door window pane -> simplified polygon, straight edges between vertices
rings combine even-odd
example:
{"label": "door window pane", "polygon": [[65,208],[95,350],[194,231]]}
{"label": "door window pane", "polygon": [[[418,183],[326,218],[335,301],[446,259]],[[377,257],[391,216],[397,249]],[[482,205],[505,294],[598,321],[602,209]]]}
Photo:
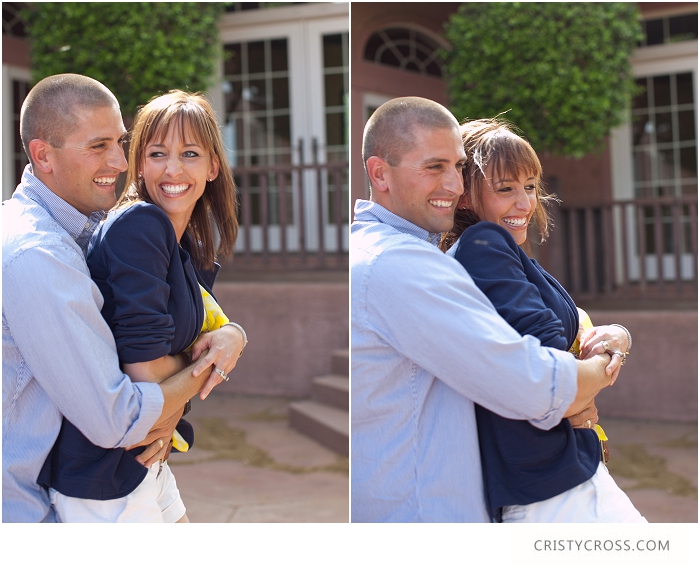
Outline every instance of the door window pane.
{"label": "door window pane", "polygon": [[635,110],[632,115],[631,129],[636,197],[654,197],[664,195],[680,195],[686,193],[689,188],[697,185],[695,110],[692,73],[679,73],[637,79],[637,84],[645,89],[646,98],[639,94],[634,102]]}
{"label": "door window pane", "polygon": [[[269,166],[291,163],[291,141],[288,45],[286,38],[228,44],[224,47],[226,58],[224,65],[224,86],[226,109],[225,143],[230,152],[230,159],[235,171],[236,166]],[[263,174],[251,174],[244,184],[250,191],[251,221],[252,225],[260,225],[266,213],[267,224],[276,224],[280,222],[281,213],[279,207],[282,199],[278,189],[279,181],[275,173],[271,171]],[[292,186],[288,181],[284,191],[286,223],[292,224]],[[242,181],[237,183],[242,189]]]}

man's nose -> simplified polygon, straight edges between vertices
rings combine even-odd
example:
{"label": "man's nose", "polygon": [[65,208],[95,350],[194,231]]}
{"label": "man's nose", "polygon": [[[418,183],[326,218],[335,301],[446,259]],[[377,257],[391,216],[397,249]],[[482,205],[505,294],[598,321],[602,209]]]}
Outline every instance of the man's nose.
{"label": "man's nose", "polygon": [[109,166],[114,169],[124,173],[127,169],[127,163],[124,151],[120,143],[115,148],[110,156],[109,162]]}
{"label": "man's nose", "polygon": [[447,178],[444,186],[446,190],[460,196],[462,195],[464,191],[462,175],[462,171],[461,168],[456,168],[452,170],[448,170]]}

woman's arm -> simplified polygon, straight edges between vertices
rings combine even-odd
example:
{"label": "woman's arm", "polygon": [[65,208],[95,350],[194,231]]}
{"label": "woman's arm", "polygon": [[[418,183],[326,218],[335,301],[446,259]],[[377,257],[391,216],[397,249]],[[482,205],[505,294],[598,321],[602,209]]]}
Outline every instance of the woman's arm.
{"label": "woman's arm", "polygon": [[521,336],[531,335],[539,339],[542,345],[563,350],[568,350],[568,339],[562,320],[546,305],[538,288],[526,274],[521,257],[521,253],[508,231],[490,223],[482,222],[472,228],[468,228],[461,239],[455,257],[465,268],[481,291],[487,296],[498,312]]}
{"label": "woman's arm", "polygon": [[[151,361],[122,365],[122,371],[135,381],[148,381],[158,383],[183,370],[190,364],[185,354],[179,354],[175,356],[165,356]],[[151,445],[161,440],[164,445],[168,443],[179,420],[182,416],[182,412],[177,411],[169,416],[159,418],[147,435],[142,441],[129,447],[131,449],[141,446]]]}

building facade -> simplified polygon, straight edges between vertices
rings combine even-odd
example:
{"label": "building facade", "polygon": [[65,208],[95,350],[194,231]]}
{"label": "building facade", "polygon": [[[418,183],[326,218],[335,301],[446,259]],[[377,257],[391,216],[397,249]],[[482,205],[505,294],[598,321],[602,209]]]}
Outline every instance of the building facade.
{"label": "building facade", "polygon": [[[698,3],[638,3],[645,38],[630,58],[634,77],[643,91],[631,105],[629,121],[613,130],[602,151],[577,160],[540,153],[546,186],[562,200],[561,206],[552,210],[555,226],[546,244],[531,243],[533,254],[543,266],[562,282],[580,306],[588,310],[595,324],[622,323],[634,333],[634,348],[617,384],[597,398],[600,415],[697,420],[697,189],[697,107]],[[421,96],[449,105],[448,95],[436,49],[449,47],[443,32],[445,23],[457,9],[458,3],[353,3],[351,14],[351,148],[352,200],[368,197],[368,186],[361,159],[361,144],[364,125],[374,109],[389,99],[402,96]]]}

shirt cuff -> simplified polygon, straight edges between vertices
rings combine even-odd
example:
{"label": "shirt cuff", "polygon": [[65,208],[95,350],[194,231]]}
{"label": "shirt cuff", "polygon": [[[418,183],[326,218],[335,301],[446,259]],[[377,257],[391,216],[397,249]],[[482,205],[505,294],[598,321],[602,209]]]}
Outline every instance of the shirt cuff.
{"label": "shirt cuff", "polygon": [[134,387],[140,394],[140,406],[139,415],[121,441],[116,447],[127,447],[136,444],[143,440],[161,415],[164,403],[164,397],[161,388],[157,383],[147,382],[132,382]]}
{"label": "shirt cuff", "polygon": [[564,415],[576,397],[577,389],[578,370],[577,361],[571,353],[551,348],[543,348],[551,355],[554,361],[552,391],[553,389],[551,409],[541,418],[529,420],[532,425],[538,428],[546,430],[553,428],[560,423]]}

